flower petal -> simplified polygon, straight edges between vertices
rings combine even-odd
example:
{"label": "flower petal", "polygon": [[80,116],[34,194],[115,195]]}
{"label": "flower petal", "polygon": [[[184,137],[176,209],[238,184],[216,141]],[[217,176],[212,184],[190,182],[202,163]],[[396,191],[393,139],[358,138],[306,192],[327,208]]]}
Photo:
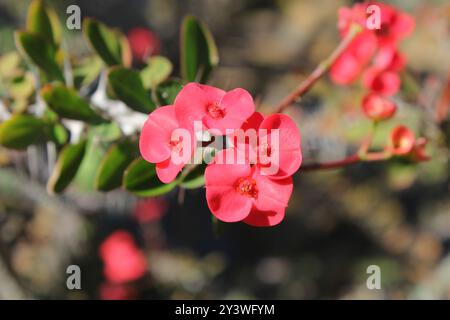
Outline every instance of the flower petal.
{"label": "flower petal", "polygon": [[170,158],[162,162],[156,164],[156,172],[159,179],[164,183],[169,183],[175,180],[175,179],[180,171],[181,171],[185,164],[184,163],[176,164]]}
{"label": "flower petal", "polygon": [[244,221],[246,223],[253,226],[273,226],[279,224],[284,218],[287,205],[293,189],[293,183],[291,177],[281,180],[273,180],[267,177],[261,176],[256,170],[255,173],[254,178],[257,182],[258,190],[258,198],[254,203],[253,207],[248,216]]}
{"label": "flower petal", "polygon": [[245,121],[254,113],[255,108],[252,96],[245,90],[240,88],[238,88],[228,92],[224,95],[219,103],[220,107],[224,109],[224,116],[220,118],[214,118],[208,115],[203,118],[205,125],[209,128],[214,130],[214,133],[227,134],[227,129],[231,130],[240,128]]}
{"label": "flower petal", "polygon": [[175,111],[173,106],[163,106],[152,112],[149,116],[143,127],[140,137],[139,146],[142,157],[147,161],[153,163],[162,162],[170,157],[171,151],[169,144],[173,130],[179,127],[175,115]]}
{"label": "flower petal", "polygon": [[245,223],[252,226],[259,227],[273,226],[277,225],[284,219],[285,213],[285,208],[280,208],[275,211],[263,211],[259,210],[255,207],[253,207],[250,212],[250,214],[242,221]]}
{"label": "flower petal", "polygon": [[258,194],[257,198],[254,203],[256,208],[261,211],[276,211],[281,209],[287,207],[290,198],[292,193],[293,187],[293,183],[292,176],[284,179],[272,179],[266,176],[261,175],[259,171],[256,169],[253,178],[256,182],[258,190]]}
{"label": "flower petal", "polygon": [[247,217],[252,206],[252,199],[240,194],[236,190],[236,185],[240,179],[251,176],[252,170],[248,163],[242,164],[230,164],[226,163],[220,164],[220,159],[232,159],[236,154],[236,149],[226,149],[221,151],[216,155],[215,162],[207,166],[205,173],[206,196],[208,205],[212,213],[220,220],[226,222],[233,222],[240,221]]}
{"label": "flower petal", "polygon": [[[299,168],[302,162],[301,145],[301,137],[297,127],[293,120],[289,116],[282,114],[274,114],[266,118],[261,124],[259,130],[259,157],[261,164],[261,173],[264,175],[269,175],[273,178],[285,178],[295,173]],[[268,146],[271,154],[268,154]],[[278,130],[276,133],[272,130]],[[265,143],[267,146],[263,147]]]}
{"label": "flower petal", "polygon": [[176,116],[180,124],[188,128],[193,128],[193,121],[201,121],[206,114],[206,109],[209,103],[218,102],[225,95],[225,91],[209,86],[203,85],[196,83],[188,83],[178,94],[174,103]]}

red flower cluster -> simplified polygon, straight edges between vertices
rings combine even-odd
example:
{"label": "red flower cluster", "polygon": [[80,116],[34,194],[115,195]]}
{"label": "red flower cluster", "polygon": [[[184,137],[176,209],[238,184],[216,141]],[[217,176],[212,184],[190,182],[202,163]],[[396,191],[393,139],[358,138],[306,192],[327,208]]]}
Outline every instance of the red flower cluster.
{"label": "red flower cluster", "polygon": [[111,284],[121,284],[126,282],[133,281],[141,277],[145,274],[147,267],[146,259],[143,253],[136,245],[132,235],[125,231],[120,230],[115,232],[105,239],[101,245],[99,251],[100,256],[104,264],[104,276]]}
{"label": "red flower cluster", "polygon": [[185,165],[191,160],[195,150],[197,129],[195,123],[200,123],[200,130],[207,130],[210,134],[227,137],[228,143],[224,149],[218,151],[213,160],[207,167],[205,173],[206,195],[209,208],[218,219],[227,222],[243,221],[248,224],[256,226],[272,226],[282,221],[293,188],[291,175],[297,171],[301,163],[300,135],[294,122],[287,115],[277,114],[266,117],[256,112],[252,97],[246,90],[238,88],[227,92],[214,87],[189,82],[178,94],[173,105],[161,107],[149,115],[140,135],[140,150],[144,159],[156,165],[157,174],[161,181],[168,183],[174,180]]}
{"label": "red flower cluster", "polygon": [[[399,91],[401,83],[399,73],[405,66],[406,59],[398,50],[399,42],[413,31],[415,24],[414,19],[406,13],[402,12],[391,6],[386,4],[371,1],[357,4],[350,8],[344,7],[339,10],[339,19],[338,26],[341,37],[345,37],[353,24],[359,25],[363,30],[336,61],[330,71],[331,80],[339,84],[349,84],[355,82],[362,73],[362,85],[370,91],[363,100],[363,111],[370,118],[376,120],[387,119],[395,113],[395,105],[387,98],[394,95]],[[374,26],[373,30],[368,28],[368,21],[373,18],[370,14],[379,14],[379,26]],[[368,13],[368,8],[376,6],[379,10],[378,12]]]}

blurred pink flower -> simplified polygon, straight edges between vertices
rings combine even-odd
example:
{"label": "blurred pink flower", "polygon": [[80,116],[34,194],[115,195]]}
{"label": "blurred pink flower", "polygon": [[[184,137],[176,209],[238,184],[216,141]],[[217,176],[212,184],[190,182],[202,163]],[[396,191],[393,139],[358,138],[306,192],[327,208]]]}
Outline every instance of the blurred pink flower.
{"label": "blurred pink flower", "polygon": [[391,132],[389,145],[388,147],[390,152],[395,155],[403,156],[411,153],[413,149],[415,142],[415,138],[414,133],[404,126],[397,126]]}
{"label": "blurred pink flower", "polygon": [[135,207],[134,212],[134,216],[138,222],[143,224],[159,220],[165,213],[167,209],[167,202],[162,198],[150,198],[146,199],[138,200]]}
{"label": "blurred pink flower", "polygon": [[365,115],[369,118],[373,120],[383,120],[388,119],[392,117],[396,111],[396,106],[393,102],[386,98],[374,93],[368,93],[364,98],[362,104],[362,108]]}
{"label": "blurred pink flower", "polygon": [[131,48],[132,54],[134,59],[139,62],[143,62],[149,57],[153,55],[157,55],[160,51],[161,44],[159,38],[152,32],[145,28],[137,27],[130,30],[127,35],[128,40]]}
{"label": "blurred pink flower", "polygon": [[400,90],[401,82],[399,75],[395,72],[386,70],[381,70],[375,67],[372,67],[367,69],[364,73],[363,78],[363,86],[373,92],[386,96],[391,96],[396,94]]}
{"label": "blurred pink flower", "polygon": [[100,256],[104,264],[104,268],[103,270],[105,278],[110,282],[115,284],[119,284],[135,280],[141,277],[145,274],[147,267],[147,261],[142,251],[137,247],[131,234],[125,231],[121,230],[113,233],[104,240],[99,249]]}

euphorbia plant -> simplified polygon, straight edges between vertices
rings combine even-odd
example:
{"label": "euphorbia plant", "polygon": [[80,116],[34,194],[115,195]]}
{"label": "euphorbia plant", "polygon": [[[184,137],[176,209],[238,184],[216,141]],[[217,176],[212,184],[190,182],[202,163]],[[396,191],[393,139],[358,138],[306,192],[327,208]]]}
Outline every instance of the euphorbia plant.
{"label": "euphorbia plant", "polygon": [[[154,55],[163,50],[157,36],[148,30],[140,28],[131,30],[127,37],[120,31],[109,27],[94,19],[86,18],[83,23],[83,34],[94,55],[78,62],[64,48],[60,25],[53,11],[38,0],[34,0],[29,9],[26,29],[15,34],[17,48],[30,67],[31,73],[23,69],[15,53],[3,58],[14,62],[14,70],[1,75],[4,81],[12,84],[19,77],[29,85],[20,98],[12,92],[3,99],[0,130],[0,144],[8,148],[24,150],[34,145],[56,151],[58,156],[47,184],[50,193],[63,192],[87,162],[95,165],[94,189],[106,192],[120,187],[138,196],[147,197],[165,194],[176,187],[188,189],[205,187],[208,206],[215,217],[224,222],[242,221],[253,226],[272,226],[282,222],[293,188],[293,175],[300,171],[335,168],[359,162],[388,160],[393,157],[406,157],[416,162],[428,159],[424,150],[426,139],[416,137],[410,130],[402,126],[394,129],[383,150],[371,151],[372,140],[379,123],[394,116],[397,107],[390,98],[400,90],[400,74],[407,60],[398,50],[398,43],[412,32],[415,22],[410,16],[390,6],[371,2],[340,9],[338,27],[342,40],[335,50],[301,83],[275,107],[273,113],[265,115],[257,111],[251,94],[240,87],[229,91],[207,85],[209,75],[219,62],[217,49],[212,34],[202,22],[191,16],[184,18],[180,33],[180,77],[172,77],[172,64],[168,58]],[[361,103],[362,111],[373,123],[373,130],[361,144],[357,153],[340,160],[324,163],[302,163],[301,138],[295,122],[283,112],[306,93],[329,70],[332,81],[340,85],[348,85],[359,79],[367,92]],[[366,25],[368,4],[380,5],[381,23],[378,29],[371,30]],[[92,150],[104,150],[101,160],[91,158]]]}

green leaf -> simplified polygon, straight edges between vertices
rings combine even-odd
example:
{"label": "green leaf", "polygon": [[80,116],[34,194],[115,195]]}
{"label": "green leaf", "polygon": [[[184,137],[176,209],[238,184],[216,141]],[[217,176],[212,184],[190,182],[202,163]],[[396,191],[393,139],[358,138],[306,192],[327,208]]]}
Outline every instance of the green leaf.
{"label": "green leaf", "polygon": [[0,145],[13,149],[24,149],[29,146],[45,140],[47,136],[47,124],[42,120],[29,115],[18,114],[13,116],[6,121],[0,124]]}
{"label": "green leaf", "polygon": [[97,56],[92,56],[83,60],[80,64],[75,67],[73,71],[74,81],[75,87],[78,88],[90,85],[93,81],[97,78],[101,71],[103,66],[102,60]]}
{"label": "green leaf", "polygon": [[64,77],[60,68],[56,61],[56,52],[54,47],[50,41],[40,34],[26,31],[17,31],[15,34],[15,40],[16,46],[21,53],[34,64],[37,66],[46,74],[50,81],[53,80],[64,81]]}
{"label": "green leaf", "polygon": [[47,189],[49,193],[59,193],[65,190],[65,189],[71,182],[75,176],[82,162],[86,149],[87,140],[82,140],[76,144],[66,145],[60,153],[54,169],[50,178],[47,184]]}
{"label": "green leaf", "polygon": [[202,165],[198,165],[194,168],[187,174],[181,179],[181,186],[186,189],[195,189],[204,186],[205,182],[204,178],[204,174],[206,167],[206,165],[200,164]]}
{"label": "green leaf", "polygon": [[157,100],[159,105],[171,105],[173,104],[176,97],[180,91],[183,87],[178,81],[174,80],[169,80],[157,86],[155,93],[156,97],[156,101]]}
{"label": "green leaf", "polygon": [[162,183],[156,175],[156,165],[147,162],[141,158],[138,159],[134,160],[126,170],[123,179],[123,185],[125,189],[136,195],[146,197],[162,195],[172,190],[177,184],[177,180],[167,184]]}
{"label": "green leaf", "polygon": [[20,59],[21,59],[19,55],[16,51],[12,51],[5,54],[0,57],[0,78],[7,79],[17,76],[23,73],[21,71],[19,68],[20,66]]}
{"label": "green leaf", "polygon": [[9,84],[8,89],[11,97],[16,100],[25,100],[29,98],[34,92],[35,86],[33,77],[31,73],[27,73],[13,78]]}
{"label": "green leaf", "polygon": [[60,41],[61,33],[61,27],[59,23],[58,19],[54,11],[50,8],[44,5],[43,0],[33,0],[29,7],[28,11],[27,20],[27,30],[32,32],[41,34],[44,37],[51,43],[53,44],[56,49]]}
{"label": "green leaf", "polygon": [[152,100],[150,94],[144,89],[139,73],[136,71],[119,66],[111,68],[108,74],[109,83],[115,95],[129,107],[134,110],[139,112],[148,113],[155,109],[155,105]]}
{"label": "green leaf", "polygon": [[95,181],[95,189],[103,191],[109,191],[119,187],[122,185],[122,179],[124,171],[125,171],[130,163],[134,160],[138,153],[137,145],[127,140],[126,140],[110,146],[98,169]]}
{"label": "green leaf", "polygon": [[167,79],[170,75],[173,69],[171,62],[166,58],[162,56],[154,56],[149,59],[147,65],[140,73],[141,78],[143,83],[143,86],[147,89],[151,89],[155,87],[159,84]]}
{"label": "green leaf", "polygon": [[69,132],[63,125],[59,123],[55,123],[52,129],[51,133],[52,139],[55,143],[59,145],[63,145],[67,143],[69,139]]}
{"label": "green leaf", "polygon": [[119,31],[108,27],[102,23],[92,18],[86,18],[83,22],[83,33],[90,46],[100,57],[106,65],[110,66],[123,64],[128,66],[131,62],[128,44],[123,34]]}
{"label": "green leaf", "polygon": [[195,81],[203,83],[207,81],[209,75],[214,67],[218,65],[219,59],[217,48],[211,33],[204,23],[198,21],[194,16],[188,16],[184,18],[181,29],[181,56],[181,73],[184,81],[191,82]]}
{"label": "green leaf", "polygon": [[96,124],[106,121],[92,109],[87,101],[80,97],[74,89],[68,88],[62,84],[56,84],[54,85],[48,85],[41,89],[41,95],[45,102],[47,103],[48,107],[60,116],[64,118],[83,121]]}
{"label": "green leaf", "polygon": [[122,132],[119,126],[116,122],[111,122],[109,123],[104,123],[90,127],[89,136],[89,137],[94,138],[102,142],[111,142],[116,140],[120,138]]}

